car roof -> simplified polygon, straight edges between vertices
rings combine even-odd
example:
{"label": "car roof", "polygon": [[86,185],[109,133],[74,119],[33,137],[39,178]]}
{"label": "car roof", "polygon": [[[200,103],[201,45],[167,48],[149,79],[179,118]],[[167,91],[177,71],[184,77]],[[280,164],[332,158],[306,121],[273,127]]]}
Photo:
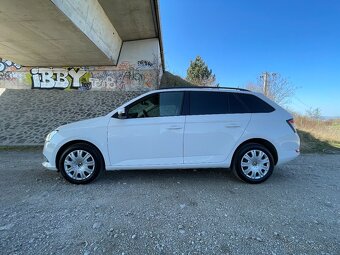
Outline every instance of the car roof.
{"label": "car roof", "polygon": [[182,87],[173,87],[161,88],[156,90],[157,92],[172,91],[221,91],[225,92],[235,91],[250,92],[250,93],[252,92],[248,90],[243,88],[227,87],[216,87],[198,86],[184,86]]}

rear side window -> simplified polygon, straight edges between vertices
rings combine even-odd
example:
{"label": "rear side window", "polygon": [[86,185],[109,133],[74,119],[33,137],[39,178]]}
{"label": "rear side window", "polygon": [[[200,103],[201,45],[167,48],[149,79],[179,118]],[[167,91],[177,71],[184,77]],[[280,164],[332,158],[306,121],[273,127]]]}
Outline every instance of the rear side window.
{"label": "rear side window", "polygon": [[225,93],[216,92],[196,91],[192,91],[194,92],[190,92],[190,105],[189,107],[190,111],[190,115],[196,115],[217,114],[224,114],[228,113],[228,101],[227,94]]}
{"label": "rear side window", "polygon": [[219,114],[231,114],[254,113],[266,113],[274,111],[275,109],[267,103],[261,99],[256,96],[250,94],[223,92],[192,91],[190,94],[190,98],[189,111],[190,115],[196,115]]}
{"label": "rear side window", "polygon": [[234,93],[228,93],[229,97],[229,111],[231,114],[248,113],[249,113],[249,111],[247,107],[243,102],[238,99]]}
{"label": "rear side window", "polygon": [[266,113],[273,112],[275,109],[267,103],[261,99],[256,96],[250,94],[234,93],[235,96],[248,108],[248,112],[253,113]]}

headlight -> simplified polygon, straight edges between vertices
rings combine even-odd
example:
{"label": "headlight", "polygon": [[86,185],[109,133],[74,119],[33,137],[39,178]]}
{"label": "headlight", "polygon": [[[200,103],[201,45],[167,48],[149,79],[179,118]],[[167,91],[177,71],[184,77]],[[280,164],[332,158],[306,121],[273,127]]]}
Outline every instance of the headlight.
{"label": "headlight", "polygon": [[51,141],[51,140],[53,137],[58,131],[59,130],[55,130],[51,132],[46,136],[46,140],[44,141],[48,142]]}

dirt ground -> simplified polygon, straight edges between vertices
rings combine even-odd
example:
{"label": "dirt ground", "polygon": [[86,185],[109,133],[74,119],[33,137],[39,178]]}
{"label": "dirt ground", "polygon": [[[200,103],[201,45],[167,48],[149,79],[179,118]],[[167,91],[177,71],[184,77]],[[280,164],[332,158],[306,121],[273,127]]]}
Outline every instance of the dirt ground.
{"label": "dirt ground", "polygon": [[231,171],[219,170],[193,170],[121,171],[104,173],[94,182],[88,185],[73,185],[65,181],[59,173],[46,170],[40,165],[43,159],[40,151],[0,151],[0,254],[7,254],[319,254],[340,254],[340,155],[329,155],[307,154],[288,164],[276,168],[270,179],[263,184],[253,185],[242,183],[233,176]]}

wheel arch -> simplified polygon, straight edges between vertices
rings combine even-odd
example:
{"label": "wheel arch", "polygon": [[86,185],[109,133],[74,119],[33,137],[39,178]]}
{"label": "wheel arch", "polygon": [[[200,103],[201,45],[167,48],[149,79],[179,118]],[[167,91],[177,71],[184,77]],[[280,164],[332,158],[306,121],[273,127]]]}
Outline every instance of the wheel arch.
{"label": "wheel arch", "polygon": [[235,164],[234,163],[235,158],[239,149],[245,145],[245,144],[254,143],[260,144],[264,146],[269,150],[272,155],[274,159],[274,165],[276,165],[278,161],[278,153],[275,147],[272,143],[265,139],[259,138],[251,138],[253,139],[249,139],[243,142],[238,146],[234,152],[232,159],[231,165]]}
{"label": "wheel arch", "polygon": [[57,167],[59,165],[59,161],[61,156],[66,149],[70,146],[79,143],[84,143],[89,145],[93,147],[98,151],[101,158],[102,164],[103,169],[106,169],[105,160],[103,155],[100,149],[94,144],[88,141],[84,140],[73,140],[66,143],[60,147],[56,155],[55,162]]}

